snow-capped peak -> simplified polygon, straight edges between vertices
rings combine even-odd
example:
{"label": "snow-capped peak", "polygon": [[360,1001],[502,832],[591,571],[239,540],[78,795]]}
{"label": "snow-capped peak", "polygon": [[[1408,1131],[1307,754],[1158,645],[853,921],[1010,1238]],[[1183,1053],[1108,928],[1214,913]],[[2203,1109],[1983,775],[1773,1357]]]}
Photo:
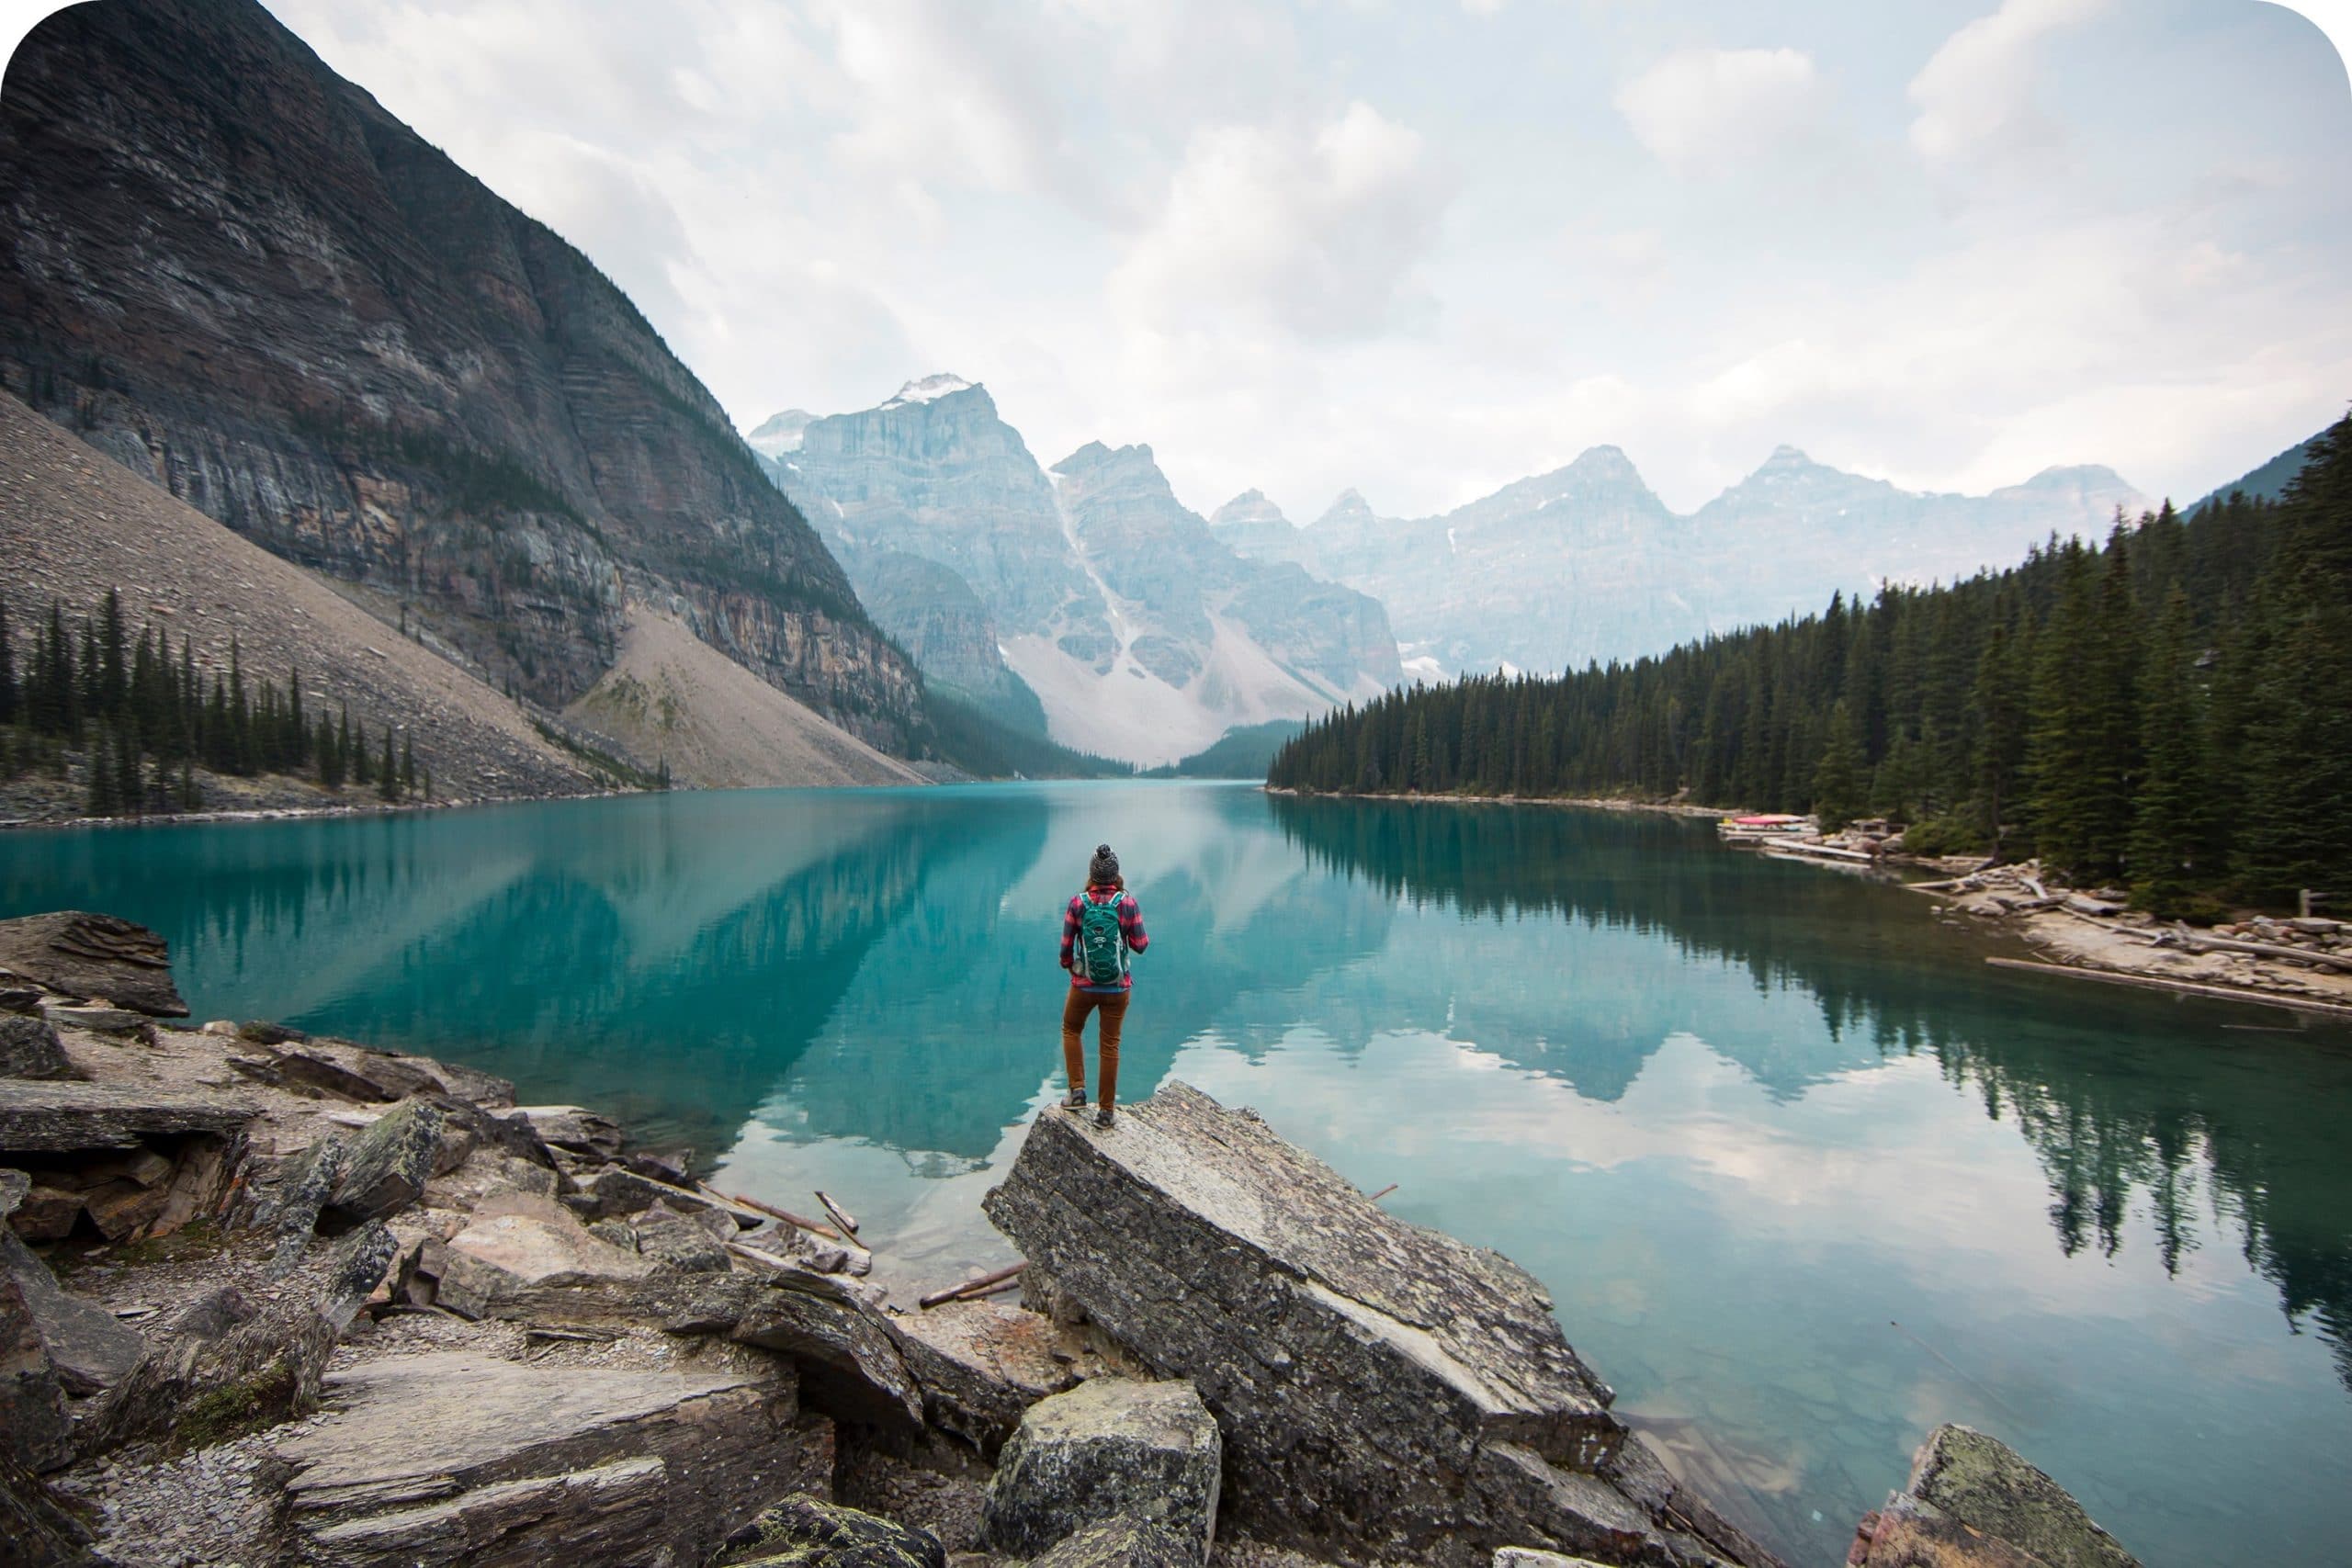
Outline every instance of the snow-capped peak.
{"label": "snow-capped peak", "polygon": [[799,450],[806,428],[815,417],[803,410],[792,409],[775,414],[749,434],[746,439],[754,449],[772,458],[778,458],[785,453]]}
{"label": "snow-capped peak", "polygon": [[951,394],[970,389],[974,384],[950,373],[938,373],[906,382],[892,398],[877,406],[883,410],[929,402]]}

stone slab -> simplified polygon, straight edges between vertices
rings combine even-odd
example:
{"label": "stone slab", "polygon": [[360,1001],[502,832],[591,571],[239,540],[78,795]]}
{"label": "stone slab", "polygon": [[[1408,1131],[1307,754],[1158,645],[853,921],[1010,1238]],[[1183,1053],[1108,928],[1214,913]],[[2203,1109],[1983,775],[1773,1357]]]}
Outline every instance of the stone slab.
{"label": "stone slab", "polygon": [[158,932],[116,917],[82,911],[64,911],[0,921],[0,967],[63,994],[85,999],[100,998],[153,1017],[185,1017],[189,1011],[172,981],[167,943]]}
{"label": "stone slab", "polygon": [[521,1363],[469,1352],[440,1352],[371,1361],[336,1372],[326,1381],[327,1416],[279,1438],[273,1451],[299,1471],[288,1484],[288,1517],[300,1560],[321,1563],[703,1562],[774,1497],[827,1484],[833,1455],[830,1431],[799,1417],[790,1382],[715,1372],[620,1370],[546,1359]]}
{"label": "stone slab", "polygon": [[1908,1489],[1911,1495],[1972,1529],[2001,1539],[2054,1568],[2139,1568],[2136,1561],[2110,1534],[2095,1523],[2065,1489],[2000,1440],[1965,1427],[1949,1424],[1936,1429],[1917,1456]]}
{"label": "stone slab", "polygon": [[1218,1426],[1190,1382],[1102,1378],[1033,1404],[1004,1448],[988,1490],[984,1531],[994,1549],[1015,1557],[1034,1558],[1090,1527],[1120,1524],[1149,1526],[1180,1545],[1179,1560],[1195,1568],[1207,1562],[1215,1537],[1224,1451]]}
{"label": "stone slab", "polygon": [[240,1129],[259,1113],[256,1107],[242,1100],[178,1091],[66,1081],[12,1080],[0,1085],[0,1151],[14,1153],[69,1153],[107,1149],[136,1150],[144,1137],[199,1134],[227,1134]]}

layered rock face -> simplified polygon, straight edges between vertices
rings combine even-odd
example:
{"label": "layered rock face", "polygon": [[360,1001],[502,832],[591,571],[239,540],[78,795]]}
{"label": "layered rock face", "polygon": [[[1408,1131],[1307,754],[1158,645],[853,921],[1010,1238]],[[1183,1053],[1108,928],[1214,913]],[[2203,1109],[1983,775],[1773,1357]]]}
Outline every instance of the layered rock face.
{"label": "layered rock face", "polygon": [[1385,610],[1366,595],[1312,577],[1296,564],[1256,562],[1237,554],[1176,499],[1148,448],[1089,446],[1046,472],[981,388],[947,376],[915,381],[877,408],[793,424],[786,414],[760,427],[777,450],[769,471],[828,533],[880,623],[913,651],[925,672],[984,697],[1003,690],[1007,667],[1037,694],[1055,739],[1091,750],[1150,763],[1201,750],[1231,727],[1306,716],[1393,685],[1400,674]]}
{"label": "layered rock face", "polygon": [[1503,1258],[1390,1217],[1326,1166],[1283,1142],[1251,1113],[1229,1111],[1186,1086],[1172,1083],[1108,1130],[1051,1111],[1037,1120],[1007,1180],[988,1196],[983,1208],[1030,1260],[1023,1290],[1061,1314],[1079,1313],[1160,1376],[1190,1379],[1224,1432],[1227,1508],[1251,1532],[1352,1562],[1381,1556],[1470,1565],[1505,1545],[1542,1545],[1626,1562],[1768,1563],[1773,1559],[1672,1481],[1657,1458],[1609,1411],[1612,1395],[1567,1345],[1537,1283]]}
{"label": "layered rock face", "polygon": [[1417,673],[1433,676],[1490,671],[1501,665],[1544,672],[1663,651],[1679,641],[1820,609],[1831,592],[1869,592],[1879,581],[1927,582],[2013,561],[2049,532],[2100,534],[2118,506],[2137,511],[2146,501],[2105,468],[2056,468],[1982,497],[1921,494],[1826,467],[1784,446],[1753,474],[1688,517],[1674,513],[1650,491],[1622,450],[1600,446],[1558,471],[1525,479],[1439,517],[1383,519],[1352,490],[1310,526],[1295,527],[1255,491],[1228,502],[1211,520],[1218,537],[1240,553],[1269,561],[1293,561],[1382,600]]}
{"label": "layered rock face", "polygon": [[717,404],[618,290],[560,237],[510,207],[324,65],[255,4],[120,0],[58,12],[34,29],[9,62],[0,125],[0,383],[134,469],[277,554],[365,587],[379,607],[434,629],[491,680],[560,707],[608,664],[630,599],[677,614],[701,638],[870,740],[900,748],[920,719],[916,673],[874,633],[839,566],[730,429]]}

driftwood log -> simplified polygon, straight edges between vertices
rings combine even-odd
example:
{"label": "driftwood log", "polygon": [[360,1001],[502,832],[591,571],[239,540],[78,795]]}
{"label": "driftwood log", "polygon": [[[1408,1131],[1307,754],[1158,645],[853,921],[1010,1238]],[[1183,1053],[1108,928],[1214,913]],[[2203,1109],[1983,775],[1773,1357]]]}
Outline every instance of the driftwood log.
{"label": "driftwood log", "polygon": [[2307,998],[2289,994],[2179,981],[2112,970],[1996,957],[1987,957],[1986,964],[2007,969],[2075,977],[2226,1000],[2246,1002],[2336,1017],[2352,1018],[2352,1006]]}
{"label": "driftwood log", "polygon": [[2352,955],[2205,935],[2177,930],[2159,940],[2192,952],[2228,952],[2290,961],[2304,962],[2346,972],[2352,972]]}
{"label": "driftwood log", "polygon": [[964,1300],[992,1292],[1015,1281],[1027,1266],[1024,1260],[942,1291],[933,1292],[919,1299],[919,1306],[926,1310],[955,1301]]}

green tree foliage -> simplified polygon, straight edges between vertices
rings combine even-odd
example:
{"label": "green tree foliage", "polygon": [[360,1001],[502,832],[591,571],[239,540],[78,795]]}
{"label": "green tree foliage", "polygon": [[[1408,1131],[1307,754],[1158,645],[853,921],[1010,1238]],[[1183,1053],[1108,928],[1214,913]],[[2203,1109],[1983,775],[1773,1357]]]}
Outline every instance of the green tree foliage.
{"label": "green tree foliage", "polygon": [[1484,676],[1398,691],[1322,717],[1276,754],[1268,782],[1302,792],[1635,796],[1848,817],[1871,807],[1904,820],[1925,840],[2041,858],[2080,881],[2126,881],[2144,906],[2173,911],[2216,891],[2279,903],[2310,887],[2352,900],[2352,418],[2313,443],[2304,473],[2276,503],[2233,495],[2183,518],[2170,507],[2118,525],[2103,545],[2052,538],[2013,569],[1928,589],[1887,585],[1867,603],[1835,597],[1826,613],[1704,639],[1634,663],[1595,664],[1556,678]]}
{"label": "green tree foliage", "polygon": [[184,636],[175,657],[166,633],[150,625],[132,637],[119,592],[110,591],[92,612],[74,618],[61,601],[32,623],[30,646],[20,648],[6,599],[0,599],[0,777],[13,777],[39,764],[66,777],[78,752],[86,808],[94,815],[130,815],[201,809],[199,770],[229,776],[309,775],[329,789],[339,789],[356,765],[389,801],[413,795],[429,773],[416,761],[412,737],[401,737],[397,758],[390,727],[386,727],[381,764],[355,750],[347,710],[340,732],[322,714],[314,726],[307,717],[301,673],[295,668],[283,689],[269,680],[248,681],[240,641],[232,636],[224,668],[200,672],[192,641]]}

